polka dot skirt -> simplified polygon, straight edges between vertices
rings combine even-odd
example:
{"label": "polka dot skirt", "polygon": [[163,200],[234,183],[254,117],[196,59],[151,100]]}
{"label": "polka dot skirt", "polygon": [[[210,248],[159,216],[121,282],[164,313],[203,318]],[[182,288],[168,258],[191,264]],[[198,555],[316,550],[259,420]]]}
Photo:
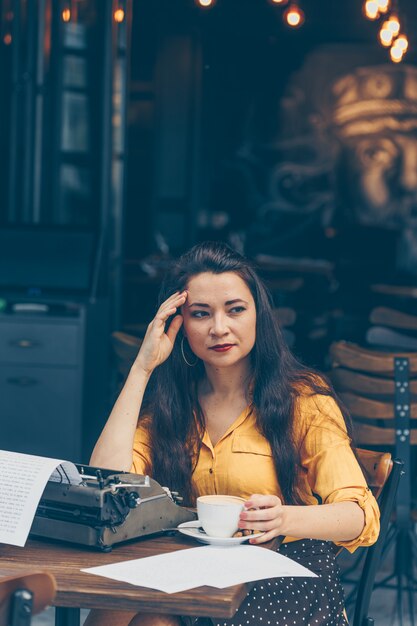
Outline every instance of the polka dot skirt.
{"label": "polka dot skirt", "polygon": [[348,626],[343,614],[344,602],[343,589],[339,580],[339,570],[335,560],[333,545],[329,542],[308,539],[284,544],[279,549],[280,553],[298,562],[317,574],[319,578],[283,577],[260,581],[256,583],[238,609],[234,617],[226,619],[197,620],[192,622],[197,626],[210,623],[216,626],[296,626],[300,625],[311,626]]}

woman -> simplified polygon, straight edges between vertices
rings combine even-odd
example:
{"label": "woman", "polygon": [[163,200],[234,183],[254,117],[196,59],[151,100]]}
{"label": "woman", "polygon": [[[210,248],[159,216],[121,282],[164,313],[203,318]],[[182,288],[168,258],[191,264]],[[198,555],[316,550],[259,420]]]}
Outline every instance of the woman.
{"label": "woman", "polygon": [[[92,455],[91,464],[151,474],[159,482],[181,492],[187,504],[193,504],[197,495],[216,493],[238,495],[247,499],[239,527],[263,532],[250,543],[259,544],[283,534],[286,538],[279,551],[316,572],[320,578],[273,579],[256,584],[232,619],[212,621],[219,626],[271,624],[346,624],[343,614],[343,597],[331,542],[353,549],[374,543],[379,533],[378,509],[352,451],[350,424],[341,412],[330,386],[317,374],[300,365],[289,352],[276,325],[268,293],[249,262],[224,244],[207,242],[198,245],[182,256],[166,279],[161,291],[161,304],[148,329],[135,362]],[[179,626],[181,617],[93,612],[89,624],[118,624]]]}

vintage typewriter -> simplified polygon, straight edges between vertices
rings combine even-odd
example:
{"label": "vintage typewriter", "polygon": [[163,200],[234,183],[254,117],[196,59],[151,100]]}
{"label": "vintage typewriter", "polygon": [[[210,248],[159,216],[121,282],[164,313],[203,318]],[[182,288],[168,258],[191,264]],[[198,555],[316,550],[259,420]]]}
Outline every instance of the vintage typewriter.
{"label": "vintage typewriter", "polygon": [[171,529],[181,523],[195,519],[197,515],[193,511],[179,505],[179,496],[160,486],[158,482],[146,476],[76,464],[79,475],[78,485],[72,480],[57,481],[56,477],[48,481],[37,509],[31,529],[31,535],[79,544],[109,552],[115,544],[162,532],[166,527]]}

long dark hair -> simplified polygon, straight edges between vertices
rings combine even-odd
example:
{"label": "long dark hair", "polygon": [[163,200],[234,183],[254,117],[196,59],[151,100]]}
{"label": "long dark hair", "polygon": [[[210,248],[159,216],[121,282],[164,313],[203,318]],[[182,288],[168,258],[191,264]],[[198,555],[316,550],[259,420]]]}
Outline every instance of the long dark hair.
{"label": "long dark hair", "polygon": [[[205,272],[216,274],[233,271],[246,283],[254,299],[257,313],[256,328],[256,341],[251,353],[253,381],[253,400],[252,407],[255,412],[258,428],[270,444],[283,499],[286,504],[302,504],[297,482],[298,451],[293,438],[293,423],[296,400],[302,390],[335,397],[331,385],[320,375],[302,365],[288,349],[274,315],[271,296],[249,260],[237,253],[224,243],[214,242],[205,242],[195,246],[179,258],[165,278],[159,294],[159,304],[175,292],[184,290],[192,277]],[[198,401],[197,390],[199,380],[204,377],[204,364],[199,360],[193,368],[185,363],[181,350],[181,329],[170,357],[154,371],[144,401],[142,414],[151,416],[149,425],[152,454],[152,475],[158,482],[180,492],[187,504],[193,503],[191,478],[198,456],[204,431],[204,416]],[[349,436],[352,432],[350,421],[342,409]],[[189,351],[186,355],[188,360],[198,358]]]}

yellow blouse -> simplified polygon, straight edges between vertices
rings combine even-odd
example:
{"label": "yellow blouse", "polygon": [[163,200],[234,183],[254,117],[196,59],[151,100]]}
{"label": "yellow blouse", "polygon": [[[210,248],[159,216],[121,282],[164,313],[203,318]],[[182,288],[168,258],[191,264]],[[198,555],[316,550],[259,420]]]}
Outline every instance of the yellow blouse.
{"label": "yellow blouse", "polygon": [[[358,537],[350,541],[336,542],[352,552],[358,547],[370,545],[376,541],[379,533],[379,509],[374,497],[368,487],[359,465],[350,447],[343,417],[335,401],[330,397],[316,394],[300,396],[296,404],[294,432],[295,441],[300,450],[301,468],[301,495],[305,503],[313,505],[347,501],[356,501],[366,514],[364,528]],[[205,431],[198,461],[192,477],[193,485],[197,495],[212,494],[225,494],[241,496],[246,499],[253,494],[275,494],[282,498],[269,443],[257,428],[254,414],[248,407],[236,419],[214,447]],[[132,472],[145,473],[151,465],[150,458],[149,436],[145,424],[140,421],[135,435]],[[286,541],[294,541],[292,537],[286,537]]]}

